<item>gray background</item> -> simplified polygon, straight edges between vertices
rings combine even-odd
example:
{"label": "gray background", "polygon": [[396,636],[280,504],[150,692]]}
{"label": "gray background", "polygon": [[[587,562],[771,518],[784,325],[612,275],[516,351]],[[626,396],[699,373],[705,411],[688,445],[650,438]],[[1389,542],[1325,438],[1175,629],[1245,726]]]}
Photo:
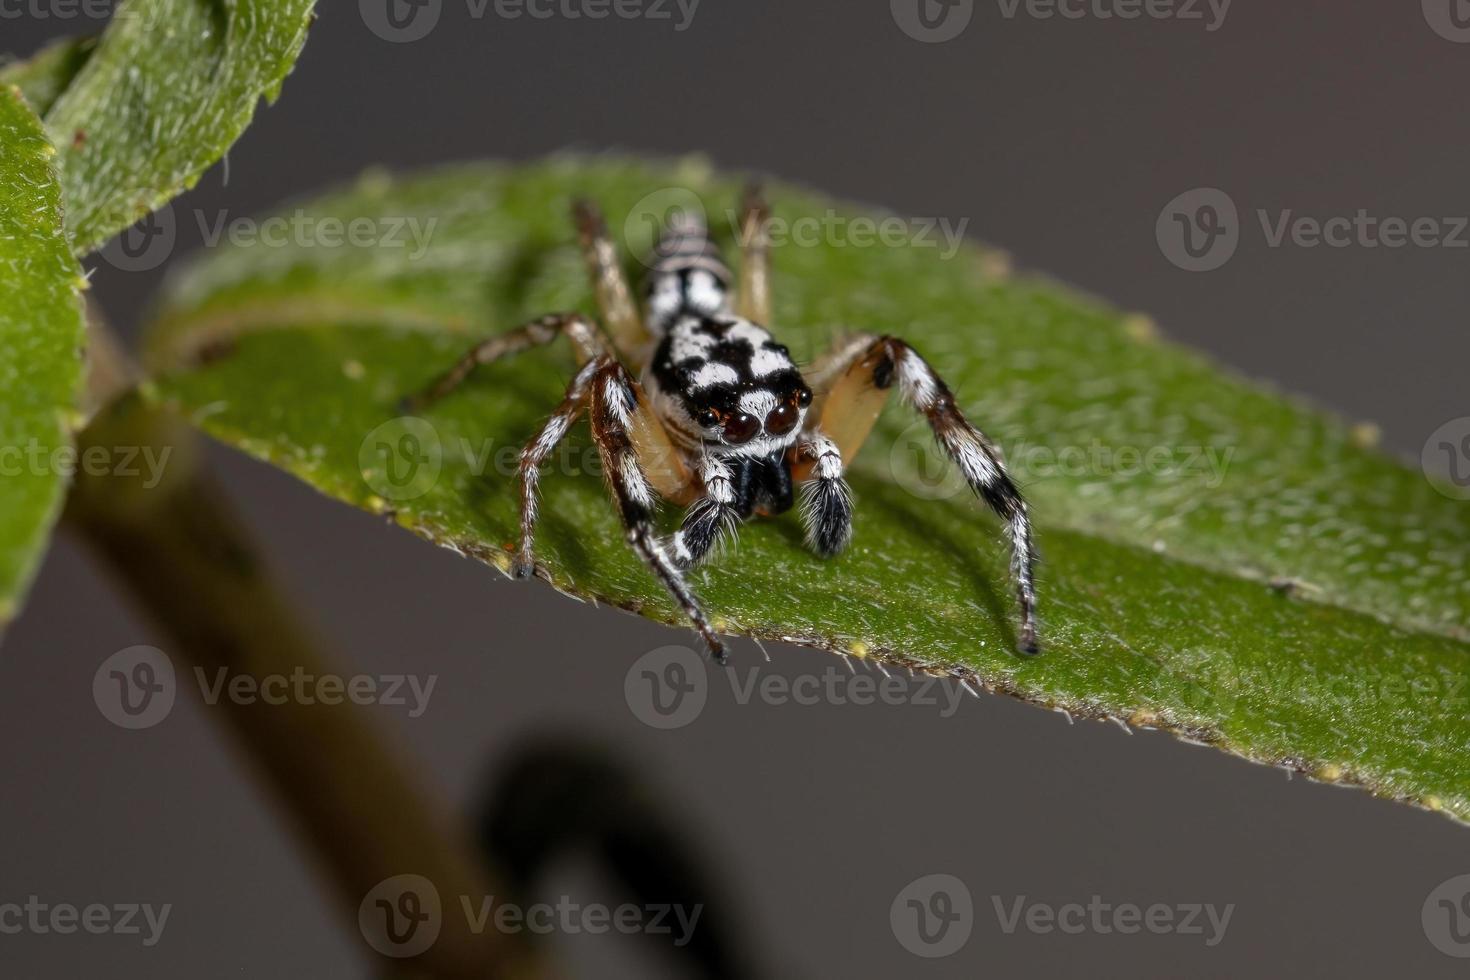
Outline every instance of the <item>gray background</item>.
{"label": "gray background", "polygon": [[[1173,196],[1200,185],[1224,188],[1248,217],[1258,208],[1314,215],[1445,216],[1470,214],[1470,143],[1464,123],[1470,46],[1437,36],[1415,2],[1237,2],[1216,32],[1199,21],[1005,18],[995,0],[978,3],[968,29],[948,44],[923,44],[904,36],[884,3],[705,0],[683,33],[667,21],[471,18],[464,0],[446,0],[438,28],[417,43],[387,44],[367,30],[354,3],[326,4],[279,105],[263,112],[229,159],[179,205],[244,215],[379,162],[402,168],[460,158],[529,158],[567,147],[709,153],[721,166],[758,169],[910,214],[970,219],[970,231],[1036,267],[1156,317],[1164,330],[1241,370],[1382,426],[1387,447],[1413,457],[1433,428],[1465,411],[1467,250],[1268,247],[1252,218],[1230,264],[1206,275],[1175,269],[1155,244],[1155,217]],[[1013,976],[1464,975],[1465,963],[1437,953],[1420,926],[1420,906],[1438,882],[1470,870],[1466,831],[1441,818],[1251,765],[1162,736],[1078,723],[995,696],[968,700],[947,720],[930,707],[739,706],[720,683],[698,721],[673,733],[646,728],[623,702],[623,674],[639,655],[685,634],[520,585],[322,498],[284,476],[218,448],[214,461],[290,587],[351,670],[438,674],[438,688],[423,718],[374,708],[450,800],[466,806],[516,736],[547,729],[593,732],[660,785],[738,901],[750,946],[768,976]],[[68,541],[58,542],[0,660],[0,785],[5,785],[0,899],[173,903],[172,917],[158,947],[119,937],[0,936],[0,960],[8,977],[325,977],[367,975],[370,955],[211,718],[191,701],[149,731],[123,733],[100,716],[90,694],[93,671],[113,651],[155,639]],[[1226,941],[1208,950],[1199,937],[1002,934],[989,896],[1083,903],[1096,893],[1111,901],[1235,903]],[[969,945],[949,959],[921,960],[903,950],[889,926],[889,904],[905,883],[934,871],[962,877],[975,897],[978,918]],[[564,942],[571,972],[585,976],[659,975],[633,942],[583,937]],[[95,294],[129,333],[164,271],[128,274],[96,262]],[[98,29],[96,20],[0,20],[0,48],[25,54],[49,36]],[[825,655],[782,647],[766,670],[792,676],[826,669]],[[590,873],[571,866],[557,887],[581,890]],[[180,252],[199,237],[184,221]]]}

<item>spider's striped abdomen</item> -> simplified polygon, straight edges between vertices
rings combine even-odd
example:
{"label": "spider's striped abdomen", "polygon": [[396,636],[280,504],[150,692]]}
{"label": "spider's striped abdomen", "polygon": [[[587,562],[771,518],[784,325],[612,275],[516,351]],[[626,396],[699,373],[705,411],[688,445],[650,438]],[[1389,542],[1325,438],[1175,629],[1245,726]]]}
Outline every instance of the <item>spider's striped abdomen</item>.
{"label": "spider's striped abdomen", "polygon": [[649,331],[657,336],[665,336],[681,316],[703,317],[730,312],[731,274],[702,221],[682,210],[672,215],[656,249],[647,261],[650,271],[644,283],[645,323]]}

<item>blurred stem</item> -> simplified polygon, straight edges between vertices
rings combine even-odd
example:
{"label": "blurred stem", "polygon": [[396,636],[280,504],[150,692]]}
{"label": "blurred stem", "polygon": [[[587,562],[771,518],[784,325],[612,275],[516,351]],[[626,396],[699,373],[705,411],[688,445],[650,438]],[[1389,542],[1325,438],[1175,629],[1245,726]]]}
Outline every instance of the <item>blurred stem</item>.
{"label": "blurred stem", "polygon": [[[343,676],[323,655],[268,576],[248,532],[205,469],[200,438],[179,419],[147,404],[129,389],[132,373],[109,336],[92,342],[93,407],[103,406],[77,440],[80,454],[90,447],[145,447],[170,453],[159,485],[145,488],[142,477],[77,475],[65,518],[171,641],[170,651],[212,676],[223,667],[230,675]],[[486,928],[474,933],[458,897],[500,896],[466,834],[437,809],[356,705],[239,703],[223,697],[206,713],[223,721],[272,788],[300,832],[321,858],[357,932],[358,906],[378,882],[398,874],[420,874],[434,883],[442,902],[442,931],[428,950],[400,964],[410,975],[455,978],[529,978],[547,975],[520,936]]]}

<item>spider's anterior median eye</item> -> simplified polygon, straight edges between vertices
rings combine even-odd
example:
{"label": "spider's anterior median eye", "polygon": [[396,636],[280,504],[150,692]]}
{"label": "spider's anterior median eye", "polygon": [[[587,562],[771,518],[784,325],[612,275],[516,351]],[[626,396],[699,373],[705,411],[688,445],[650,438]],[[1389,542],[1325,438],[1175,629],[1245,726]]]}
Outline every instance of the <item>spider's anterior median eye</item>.
{"label": "spider's anterior median eye", "polygon": [[731,416],[725,423],[723,429],[723,435],[726,442],[732,444],[739,444],[747,442],[755,436],[760,430],[760,420],[754,416],[742,411]]}
{"label": "spider's anterior median eye", "polygon": [[800,418],[800,412],[796,405],[791,403],[783,403],[769,413],[766,418],[765,425],[768,432],[774,435],[784,435],[791,431],[797,424]]}

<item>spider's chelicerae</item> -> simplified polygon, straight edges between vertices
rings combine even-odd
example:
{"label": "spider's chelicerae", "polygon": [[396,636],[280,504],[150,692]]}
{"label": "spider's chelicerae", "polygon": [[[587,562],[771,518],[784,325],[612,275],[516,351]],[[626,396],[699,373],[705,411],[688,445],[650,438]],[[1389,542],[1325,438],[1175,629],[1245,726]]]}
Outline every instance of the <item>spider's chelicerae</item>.
{"label": "spider's chelicerae", "polygon": [[[582,412],[586,412],[630,545],[677,601],[712,654],[723,663],[724,648],[683,574],[707,557],[718,540],[753,515],[777,515],[794,506],[796,485],[809,547],[823,558],[840,552],[851,537],[852,506],[843,468],[864,442],[895,383],[904,401],[924,415],[940,445],[970,485],[1008,524],[1020,618],[1019,649],[1030,654],[1038,650],[1034,615],[1033,548],[1026,504],[989,440],[963,416],[948,388],[911,346],[892,335],[849,338],[803,373],[763,324],[770,322],[768,208],[754,187],[741,202],[739,290],[702,222],[681,211],[671,216],[649,265],[640,315],[599,212],[589,203],[577,202],[573,213],[606,332],[576,312],[548,315],[478,344],[409,405],[418,408],[451,392],[477,367],[565,335],[575,347],[580,366],[555,412],[520,455],[521,535],[513,572],[519,578],[532,575],[539,469]],[[659,498],[688,507],[682,526],[670,539],[660,539],[651,522]]]}

